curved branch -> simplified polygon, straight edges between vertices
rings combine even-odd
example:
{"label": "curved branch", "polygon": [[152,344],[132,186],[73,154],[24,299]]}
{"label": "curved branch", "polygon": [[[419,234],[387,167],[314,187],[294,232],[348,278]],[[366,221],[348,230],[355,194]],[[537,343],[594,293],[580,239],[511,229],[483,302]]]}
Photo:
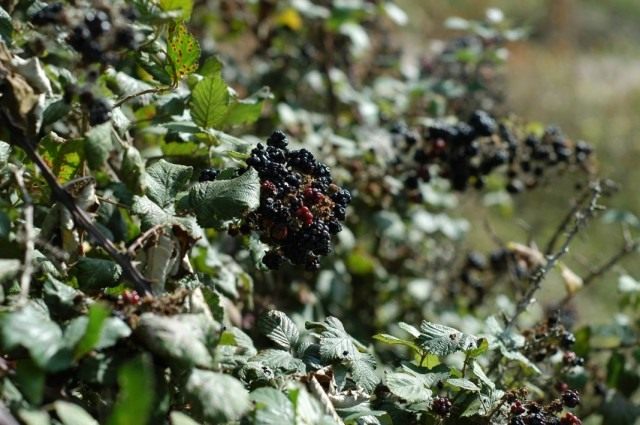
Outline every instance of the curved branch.
{"label": "curved branch", "polygon": [[138,293],[142,295],[151,295],[151,284],[130,261],[129,257],[121,253],[118,249],[95,225],[87,214],[77,206],[73,198],[58,182],[56,178],[35,148],[26,138],[20,129],[5,121],[11,128],[12,143],[21,148],[40,170],[45,180],[51,189],[54,198],[70,211],[74,221],[77,226],[85,230],[113,259],[122,269],[124,274],[131,282]]}

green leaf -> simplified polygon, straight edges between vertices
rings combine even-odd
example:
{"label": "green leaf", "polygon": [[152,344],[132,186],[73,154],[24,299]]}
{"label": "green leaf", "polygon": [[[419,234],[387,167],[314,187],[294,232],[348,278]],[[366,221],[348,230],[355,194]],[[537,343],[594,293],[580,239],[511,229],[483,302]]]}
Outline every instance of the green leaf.
{"label": "green leaf", "polygon": [[197,83],[193,90],[190,105],[192,118],[195,123],[202,128],[215,128],[224,122],[229,106],[229,94],[227,86],[219,73],[212,76],[206,77]]}
{"label": "green leaf", "polygon": [[135,193],[141,193],[144,186],[144,183],[142,179],[145,169],[145,164],[138,150],[132,146],[127,146],[124,151],[123,155],[121,173],[121,179],[128,189]]}
{"label": "green leaf", "polygon": [[495,389],[495,383],[486,375],[484,371],[480,365],[477,361],[473,361],[473,364],[472,371],[475,376],[478,377],[481,382],[485,385],[493,390]]}
{"label": "green leaf", "polygon": [[321,323],[307,322],[307,328],[321,328],[321,336],[319,341],[321,358],[325,361],[340,360],[357,360],[359,353],[351,338],[345,330],[341,322],[337,318],[329,316]]}
{"label": "green leaf", "polygon": [[189,192],[188,199],[188,205],[193,211],[200,225],[206,227],[213,227],[219,225],[221,220],[227,220],[241,215],[258,207],[259,206],[260,184],[257,172],[252,167],[246,172],[237,178],[226,180],[218,180],[211,182],[196,183]]}
{"label": "green leaf", "polygon": [[199,425],[199,423],[192,419],[188,416],[182,412],[174,411],[175,412],[171,412],[170,417],[171,425]]}
{"label": "green leaf", "polygon": [[110,260],[86,257],[82,257],[78,261],[73,269],[79,285],[82,290],[93,290],[117,286],[122,275],[122,269],[118,264]]}
{"label": "green leaf", "polygon": [[255,403],[255,409],[254,423],[257,425],[278,425],[295,424],[295,415],[292,403],[283,393],[275,389],[265,387],[254,390],[250,395],[251,400]]}
{"label": "green leaf", "polygon": [[168,41],[168,58],[170,63],[166,70],[173,76],[174,84],[186,76],[194,72],[198,69],[198,63],[200,56],[200,48],[198,42],[188,31],[184,23],[180,22],[172,26],[169,32]]}
{"label": "green leaf", "polygon": [[446,381],[449,385],[466,390],[474,392],[479,392],[480,388],[474,383],[468,379],[462,378],[451,378]]}
{"label": "green leaf", "polygon": [[22,264],[20,260],[14,259],[0,259],[0,283],[13,278],[16,277],[22,268],[21,264]]}
{"label": "green leaf", "polygon": [[409,402],[427,402],[431,400],[432,391],[428,388],[427,388],[425,380],[420,376],[419,376],[405,372],[396,372],[392,373],[388,373],[385,380],[386,384],[391,392],[395,395]]}
{"label": "green leaf", "polygon": [[192,175],[193,171],[192,167],[169,163],[162,159],[147,168],[147,177],[146,181],[147,189],[147,196],[159,206],[164,209],[172,210],[177,194],[186,187]]}
{"label": "green leaf", "polygon": [[356,383],[367,392],[372,392],[378,384],[380,380],[375,371],[375,361],[371,355],[367,354],[360,354],[356,360],[352,361],[350,365],[352,377]]}
{"label": "green leaf", "polygon": [[193,401],[196,406],[207,420],[213,423],[225,423],[229,421],[237,420],[242,416],[251,408],[251,404],[248,393],[241,382],[231,376],[206,370],[194,369],[189,376],[185,389],[187,394]]}
{"label": "green leaf", "polygon": [[71,105],[60,98],[52,98],[46,105],[45,109],[43,113],[43,118],[42,127],[52,124],[65,117],[71,110]]}
{"label": "green leaf", "polygon": [[153,364],[149,355],[145,354],[138,357],[124,364],[118,371],[118,383],[119,391],[108,425],[121,425],[138,424],[143,425],[148,423],[153,405],[154,397],[154,379]]}
{"label": "green leaf", "polygon": [[203,77],[213,76],[217,74],[221,74],[223,66],[222,62],[220,60],[217,56],[211,56],[206,59],[201,67],[200,66],[199,72]]}
{"label": "green leaf", "polygon": [[40,306],[34,302],[30,302],[17,310],[0,314],[0,324],[2,335],[0,342],[5,350],[11,350],[19,346],[26,348],[29,352],[34,362],[41,368],[46,368],[60,349],[62,345],[62,332],[59,326],[49,318],[48,313]]}
{"label": "green leaf", "polygon": [[540,374],[541,370],[530,360],[520,352],[515,350],[510,350],[505,347],[502,343],[499,347],[500,352],[503,357],[509,360],[517,361],[525,367],[529,369],[536,374]]}
{"label": "green leaf", "polygon": [[59,400],[54,403],[54,408],[57,415],[64,425],[99,425],[97,421],[79,405]]}
{"label": "green leaf", "polygon": [[140,217],[143,230],[145,230],[157,225],[169,224],[172,219],[172,215],[155,203],[146,196],[133,196],[132,212],[136,215]]}
{"label": "green leaf", "polygon": [[474,336],[463,333],[455,329],[446,326],[425,321],[423,321],[420,327],[421,333],[417,340],[418,345],[426,351],[439,356],[445,356],[453,353],[457,351],[466,351],[477,347],[478,338]]}
{"label": "green leaf", "polygon": [[398,338],[388,334],[376,334],[373,338],[386,344],[393,345],[402,345],[410,348],[417,352],[423,351],[412,341],[407,340]]}
{"label": "green leaf", "polygon": [[99,350],[111,347],[120,339],[129,337],[132,331],[126,323],[122,319],[115,317],[108,317],[103,324],[103,325],[99,340],[93,349]]}
{"label": "green leaf", "polygon": [[[5,212],[1,211],[0,212],[0,238],[6,240],[8,237],[11,230],[11,221],[7,214]],[[0,167],[1,169],[1,164]],[[1,282],[1,277],[0,280]]]}
{"label": "green leaf", "polygon": [[88,353],[91,352],[98,343],[100,339],[104,323],[110,314],[110,308],[105,304],[97,302],[92,304],[88,313],[88,319],[84,334],[75,347],[75,358],[78,359]]}
{"label": "green leaf", "polygon": [[411,325],[404,322],[399,322],[398,325],[401,329],[410,334],[412,337],[417,338],[420,336],[420,332],[418,329]]}
{"label": "green leaf", "polygon": [[299,359],[293,357],[289,352],[276,349],[266,349],[261,351],[250,360],[258,362],[267,366],[274,371],[279,370],[285,373],[304,373],[306,368],[304,363]]}
{"label": "green leaf", "polygon": [[113,148],[113,143],[111,137],[112,124],[108,122],[92,128],[89,132],[86,133],[84,148],[87,161],[89,166],[93,171],[103,167],[108,158],[110,153]]}
{"label": "green leaf", "polygon": [[249,124],[253,123],[259,119],[262,111],[263,102],[255,99],[244,99],[242,100],[235,100],[229,105],[227,114],[224,120],[225,124],[232,125]]}
{"label": "green leaf", "polygon": [[[118,94],[124,96],[149,90],[154,88],[153,86],[133,77],[125,72],[116,72],[109,68],[106,73],[111,83],[112,81],[116,87]],[[150,101],[152,94],[148,94],[142,95],[135,97],[135,101],[145,105]]]}
{"label": "green leaf", "polygon": [[489,344],[487,339],[485,338],[481,338],[477,340],[477,347],[469,350],[465,351],[466,355],[471,358],[476,358],[485,353],[489,348]]}
{"label": "green leaf", "polygon": [[214,319],[214,320],[222,322],[224,319],[224,308],[221,304],[221,297],[219,293],[208,287],[204,286],[200,288],[204,299]]}
{"label": "green leaf", "polygon": [[30,359],[24,359],[17,362],[15,381],[17,386],[28,401],[34,405],[40,405],[42,402],[45,384],[45,375],[42,369]]}
{"label": "green leaf", "polygon": [[169,11],[180,10],[182,14],[181,18],[188,21],[190,19],[193,7],[193,0],[160,0],[159,3],[161,7],[164,11]]}
{"label": "green leaf", "polygon": [[211,367],[213,360],[209,347],[213,348],[220,326],[212,322],[203,314],[183,314],[171,316],[163,316],[153,313],[143,313],[140,318],[136,333],[140,339],[153,353],[170,360],[187,365],[195,365],[205,367]]}
{"label": "green leaf", "polygon": [[621,377],[624,372],[625,364],[625,356],[618,352],[613,352],[607,364],[607,385],[612,388],[617,388]]}
{"label": "green leaf", "polygon": [[11,46],[13,28],[11,16],[8,14],[4,8],[0,7],[0,36],[7,45]]}
{"label": "green leaf", "polygon": [[11,145],[5,142],[1,141],[0,142],[0,169],[1,169],[7,165],[11,151]]}
{"label": "green leaf", "polygon": [[63,283],[51,276],[48,276],[43,286],[43,297],[46,303],[53,309],[60,310],[60,309],[71,310],[73,309],[77,297],[81,296],[81,293],[70,286]]}
{"label": "green leaf", "polygon": [[299,332],[296,326],[286,314],[282,312],[274,310],[271,310],[261,316],[258,322],[258,328],[260,332],[280,347],[286,350],[289,350],[297,344],[299,337]]}
{"label": "green leaf", "polygon": [[50,425],[51,421],[49,415],[46,411],[40,410],[30,410],[22,409],[18,411],[18,417],[27,425]]}

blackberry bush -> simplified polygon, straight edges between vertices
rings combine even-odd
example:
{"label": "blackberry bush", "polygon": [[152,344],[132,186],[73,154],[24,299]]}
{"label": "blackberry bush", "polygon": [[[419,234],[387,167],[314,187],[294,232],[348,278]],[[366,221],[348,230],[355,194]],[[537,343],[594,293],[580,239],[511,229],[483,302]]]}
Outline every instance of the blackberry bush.
{"label": "blackberry bush", "polygon": [[[631,425],[638,420],[640,282],[618,264],[638,251],[638,218],[629,211],[610,210],[600,219],[614,187],[599,176],[591,146],[567,138],[557,127],[529,124],[509,113],[502,82],[506,46],[520,34],[493,8],[482,21],[451,20],[466,34],[423,51],[404,52],[396,31],[410,18],[392,1],[196,1],[186,0],[0,1],[0,423],[109,425],[278,424],[370,425],[413,424],[576,425],[580,422]],[[582,296],[596,281],[610,279],[610,270],[625,272],[618,282],[619,302],[609,323],[595,323]],[[618,249],[590,258],[591,230],[606,230],[607,244],[617,244],[611,225],[622,230]],[[520,223],[520,205],[529,196],[544,206],[535,223]],[[574,176],[591,179],[580,194],[560,192]],[[546,213],[553,204],[566,209],[557,220]],[[259,144],[255,135],[281,128]],[[528,189],[545,184],[545,190],[532,194]],[[301,145],[292,149],[285,133]],[[539,296],[550,287],[554,296]]]}
{"label": "blackberry bush", "polygon": [[245,217],[241,226],[241,230],[258,232],[261,241],[267,244],[270,248],[263,258],[264,265],[271,269],[278,269],[286,259],[294,265],[303,265],[308,271],[314,271],[320,268],[319,258],[331,252],[331,237],[341,231],[342,225],[351,196],[349,192],[333,183],[329,167],[315,159],[307,149],[289,150],[286,134],[276,131],[269,137],[265,146],[260,144],[252,150],[246,164],[256,169],[260,178],[260,205],[256,210]]}

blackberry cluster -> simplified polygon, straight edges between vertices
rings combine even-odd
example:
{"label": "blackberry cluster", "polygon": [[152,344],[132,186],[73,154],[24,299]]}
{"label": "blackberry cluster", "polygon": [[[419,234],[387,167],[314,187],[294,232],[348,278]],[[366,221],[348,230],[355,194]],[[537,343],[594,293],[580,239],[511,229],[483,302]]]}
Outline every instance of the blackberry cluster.
{"label": "blackberry cluster", "polygon": [[246,216],[240,228],[243,233],[259,232],[261,241],[271,246],[262,261],[270,269],[277,269],[287,260],[295,265],[302,265],[311,272],[319,268],[319,257],[331,252],[331,236],[341,231],[341,223],[345,218],[347,206],[351,200],[350,192],[333,184],[329,167],[315,159],[311,153],[305,149],[289,150],[286,135],[277,130],[268,138],[266,146],[259,144],[251,152],[246,164],[257,170],[261,183],[260,207]]}
{"label": "blackberry cluster", "polygon": [[57,32],[62,27],[68,27],[67,43],[80,54],[85,64],[97,63],[104,64],[112,64],[118,60],[117,50],[135,50],[144,36],[135,31],[132,25],[136,18],[135,10],[130,7],[118,8],[105,5],[94,8],[79,8],[75,10],[65,10],[72,7],[61,2],[54,2],[43,7],[31,16],[31,23],[36,26],[56,25]]}
{"label": "blackberry cluster", "polygon": [[[524,403],[519,400],[515,400],[511,406],[510,410],[509,425],[560,425],[564,424],[563,420],[569,416],[565,415],[562,419],[556,416],[563,411],[562,403],[558,400],[553,400],[547,405],[543,405],[533,402]],[[577,420],[576,424],[580,423],[575,415],[570,415]]]}
{"label": "blackberry cluster", "polygon": [[133,29],[127,24],[114,28],[112,14],[112,10],[93,10],[86,13],[83,22],[76,25],[67,39],[68,43],[77,51],[81,54],[85,63],[109,63],[114,61],[114,51],[121,49],[129,49],[133,50],[137,48],[137,35]]}
{"label": "blackberry cluster", "polygon": [[[471,309],[481,306],[490,288],[490,285],[498,280],[498,276],[509,273],[516,279],[524,279],[534,270],[538,267],[533,250],[523,245],[518,245],[510,247],[499,248],[486,255],[477,251],[470,251],[467,255],[456,280],[452,281],[448,289],[450,296],[457,299],[462,294],[466,295]],[[573,336],[569,332],[567,335]]]}
{"label": "blackberry cluster", "polygon": [[486,177],[499,169],[505,170],[508,178],[506,190],[514,194],[537,185],[550,170],[578,166],[589,171],[589,160],[594,150],[585,142],[574,143],[563,136],[556,127],[548,127],[541,138],[531,135],[518,138],[513,127],[504,123],[498,123],[486,111],[478,110],[473,113],[467,122],[460,122],[456,124],[438,123],[427,127],[418,132],[412,131],[401,125],[397,125],[391,130],[395,143],[399,145],[401,156],[397,158],[395,166],[397,174],[404,174],[405,188],[411,195],[415,195],[421,181],[428,182],[434,172],[450,181],[452,188],[457,191],[465,191],[471,186],[479,189],[484,188]]}
{"label": "blackberry cluster", "polygon": [[[573,334],[565,329],[564,325],[558,320],[557,316],[551,316],[544,322],[535,326],[534,328],[523,331],[526,341],[523,350],[525,355],[537,362],[540,362],[562,350],[564,351],[563,360],[568,367],[582,364],[582,359],[579,359],[570,349],[575,342],[575,338]],[[566,357],[572,357],[568,362],[564,360]]]}
{"label": "blackberry cluster", "polygon": [[106,122],[111,119],[111,106],[108,101],[103,98],[97,97],[88,89],[79,94],[79,99],[82,105],[85,107],[88,112],[88,121],[91,126],[95,126]]}

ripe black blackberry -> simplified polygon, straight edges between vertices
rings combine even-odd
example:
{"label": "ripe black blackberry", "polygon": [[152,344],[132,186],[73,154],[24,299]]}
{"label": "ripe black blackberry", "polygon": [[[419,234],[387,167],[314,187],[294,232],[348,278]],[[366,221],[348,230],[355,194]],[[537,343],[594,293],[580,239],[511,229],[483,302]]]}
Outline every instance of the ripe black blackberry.
{"label": "ripe black blackberry", "polygon": [[89,107],[89,121],[90,125],[94,126],[105,123],[111,119],[111,107],[105,99],[97,98],[93,99]]}
{"label": "ripe black blackberry", "polygon": [[561,337],[560,344],[563,349],[569,349],[575,344],[576,340],[575,336],[570,332],[565,332]]}
{"label": "ripe black blackberry", "polygon": [[564,405],[570,408],[574,408],[580,404],[580,397],[577,391],[571,390],[566,390],[562,395],[562,401]]}
{"label": "ripe black blackberry", "polygon": [[486,111],[478,110],[473,113],[469,121],[469,125],[473,128],[478,136],[489,136],[493,134],[497,131],[498,127],[496,122]]}
{"label": "ripe black blackberry", "polygon": [[437,415],[442,416],[446,416],[450,413],[452,406],[452,402],[446,397],[436,397],[432,402],[432,409]]}
{"label": "ripe black blackberry", "polygon": [[84,19],[84,23],[91,33],[93,37],[98,37],[107,32],[111,29],[111,24],[109,16],[107,13],[101,10],[97,10],[87,13]]}
{"label": "ripe black blackberry", "polygon": [[219,170],[218,170],[214,168],[208,168],[201,171],[198,181],[201,182],[209,181],[213,181],[217,178],[219,174]]}
{"label": "ripe black blackberry", "polygon": [[524,423],[527,425],[548,425],[548,421],[546,416],[541,412],[533,412],[531,413],[530,413],[524,417]]}
{"label": "ripe black blackberry", "polygon": [[511,418],[509,422],[509,425],[527,425],[525,421],[524,417],[520,416],[515,416]]}
{"label": "ripe black blackberry", "polygon": [[312,271],[320,268],[320,257],[331,252],[331,236],[341,231],[341,223],[345,218],[347,206],[351,200],[350,192],[333,184],[329,167],[315,159],[311,152],[304,149],[296,150],[289,150],[286,135],[277,130],[267,140],[266,146],[261,144],[254,148],[246,162],[257,171],[261,181],[260,206],[245,217],[241,227],[247,230],[259,233],[261,241],[267,244],[270,248],[263,258],[263,264],[270,269],[277,269],[286,261]]}

